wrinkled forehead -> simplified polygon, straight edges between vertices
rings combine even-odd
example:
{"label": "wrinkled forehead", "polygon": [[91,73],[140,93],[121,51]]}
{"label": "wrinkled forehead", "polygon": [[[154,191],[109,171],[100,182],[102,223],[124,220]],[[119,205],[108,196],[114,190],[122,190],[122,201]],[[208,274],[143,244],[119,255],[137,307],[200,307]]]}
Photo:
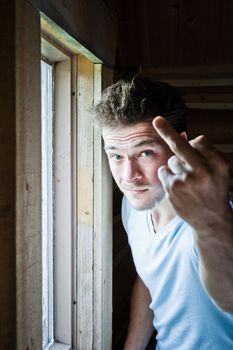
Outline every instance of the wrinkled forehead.
{"label": "wrinkled forehead", "polygon": [[113,142],[117,142],[121,143],[138,141],[141,139],[150,139],[155,141],[155,140],[159,138],[158,134],[157,133],[153,127],[151,123],[145,122],[141,123],[139,123],[127,126],[114,127],[104,127],[102,130],[102,134],[105,144],[107,144]]}

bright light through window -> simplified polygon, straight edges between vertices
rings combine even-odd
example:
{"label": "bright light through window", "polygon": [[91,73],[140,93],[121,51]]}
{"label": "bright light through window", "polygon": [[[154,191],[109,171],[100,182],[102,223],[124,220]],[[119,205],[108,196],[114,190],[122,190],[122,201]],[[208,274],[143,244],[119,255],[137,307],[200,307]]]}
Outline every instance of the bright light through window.
{"label": "bright light through window", "polygon": [[41,60],[41,93],[42,99],[41,103],[42,119],[42,244],[43,286],[43,319],[43,348],[45,348],[48,344],[53,342],[53,272],[53,195],[53,118],[53,68],[54,67]]}

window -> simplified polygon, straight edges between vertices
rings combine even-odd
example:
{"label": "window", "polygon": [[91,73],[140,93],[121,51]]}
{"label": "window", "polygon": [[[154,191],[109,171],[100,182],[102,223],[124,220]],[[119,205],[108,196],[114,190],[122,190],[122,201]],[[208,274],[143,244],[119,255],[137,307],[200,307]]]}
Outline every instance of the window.
{"label": "window", "polygon": [[[12,106],[16,107],[15,129],[16,133],[16,183],[16,227],[11,228],[16,231],[16,265],[17,347],[25,349],[36,345],[42,349],[42,322],[53,330],[45,333],[44,341],[50,349],[93,349],[111,349],[111,304],[112,272],[111,243],[112,212],[111,203],[111,179],[103,150],[100,132],[94,128],[93,119],[89,111],[93,102],[99,95],[104,84],[111,80],[111,71],[103,67],[100,61],[86,49],[26,1],[17,6],[16,13],[17,19],[15,84],[16,88],[15,100]],[[57,230],[62,229],[55,221],[57,208],[54,204],[60,196],[54,194],[57,190],[64,193],[64,188],[57,186],[61,183],[56,180],[56,158],[62,160],[56,152],[56,128],[54,124],[58,119],[62,128],[64,119],[70,123],[63,130],[66,134],[70,126],[69,141],[70,152],[69,159],[70,183],[66,181],[62,183],[69,186],[65,197],[70,204],[69,218],[65,211],[63,217],[67,219],[66,234],[72,242],[64,241],[71,249],[71,255],[67,258],[66,244],[57,252],[62,252],[59,258],[55,247],[61,240],[56,239]],[[41,155],[42,151],[41,142],[41,65],[40,56],[41,52],[46,61],[53,69],[54,95],[52,122],[52,151],[48,158],[52,157],[52,175],[46,174],[43,185],[46,178],[52,177],[47,189],[41,187]],[[53,292],[50,298],[44,294],[45,310],[49,310],[49,300],[53,300],[53,313],[45,311],[44,315],[51,315],[54,322],[42,320],[41,243],[42,222],[41,205],[41,196],[43,191],[43,200],[51,200],[48,187],[52,187],[53,206],[45,205],[43,215],[50,208],[53,212],[50,225],[55,243],[52,255],[52,280],[47,285],[47,291],[51,282]],[[65,95],[57,101],[56,75],[64,73],[65,60],[69,62],[70,74],[64,82],[70,82],[70,86],[66,92],[70,102],[69,118],[66,119],[66,111],[59,107],[61,114],[59,119],[56,103],[65,100]],[[63,330],[62,323],[64,306],[66,310],[65,317],[72,318],[69,322],[68,341],[64,340],[59,330]],[[46,37],[46,46],[52,45],[65,58],[52,57],[43,50],[43,41]],[[42,51],[38,40],[40,28],[42,33]],[[65,303],[62,292],[71,300]],[[64,279],[57,280],[60,270]],[[68,264],[64,271],[65,259]],[[39,25],[39,15],[41,19],[41,29]],[[44,226],[48,224],[44,218]],[[58,258],[60,264],[55,265]],[[71,234],[67,233],[71,227]],[[47,168],[43,164],[43,170]],[[43,266],[49,267],[48,263]]]}
{"label": "window", "polygon": [[43,350],[59,349],[63,350],[85,348],[111,349],[112,291],[112,233],[112,197],[111,178],[102,144],[101,133],[94,126],[90,108],[95,100],[99,98],[102,87],[103,75],[106,83],[109,79],[109,70],[103,70],[99,60],[74,40],[65,34],[48,19],[42,16],[41,22],[42,30],[42,66],[41,70],[42,84],[42,144],[43,196]]}
{"label": "window", "polygon": [[71,122],[72,117],[71,102],[71,58],[66,55],[42,38],[42,52],[43,58],[41,62],[42,122],[42,233],[43,296],[43,349],[50,349],[53,343],[57,343],[72,346],[72,333],[73,301],[72,281],[74,281],[73,270],[72,248],[74,240],[72,228],[72,206],[71,183],[72,179],[71,170],[71,147],[72,143]]}
{"label": "window", "polygon": [[41,60],[41,113],[42,111],[41,120],[42,154],[42,265],[43,269],[42,273],[43,283],[42,297],[43,317],[43,348],[45,348],[48,344],[53,342],[53,325],[54,321],[53,316],[53,136],[53,66]]}

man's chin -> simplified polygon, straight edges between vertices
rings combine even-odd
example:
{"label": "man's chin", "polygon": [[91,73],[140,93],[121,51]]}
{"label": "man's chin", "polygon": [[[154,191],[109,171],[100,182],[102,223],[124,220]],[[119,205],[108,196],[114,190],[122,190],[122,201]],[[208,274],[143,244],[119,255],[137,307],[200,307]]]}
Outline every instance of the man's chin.
{"label": "man's chin", "polygon": [[140,211],[151,210],[155,208],[160,204],[164,197],[164,194],[162,197],[156,198],[152,201],[147,203],[137,202],[128,197],[127,198],[129,201],[131,205],[135,210]]}

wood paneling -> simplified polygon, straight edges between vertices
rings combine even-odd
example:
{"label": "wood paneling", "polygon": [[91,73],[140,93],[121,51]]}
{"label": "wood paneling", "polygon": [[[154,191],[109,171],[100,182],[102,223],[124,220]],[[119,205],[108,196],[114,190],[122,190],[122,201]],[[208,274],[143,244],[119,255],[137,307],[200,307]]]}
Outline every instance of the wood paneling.
{"label": "wood paneling", "polygon": [[[152,0],[148,0],[148,20],[150,28],[150,36],[151,58],[150,67],[165,66],[169,66],[174,64],[177,59],[178,45],[179,35],[178,37],[179,23],[179,5],[177,1],[171,1],[167,0],[163,1],[155,2]],[[145,21],[145,17],[140,20]],[[144,52],[144,56],[147,54]]]}
{"label": "wood paneling", "polygon": [[16,167],[16,187],[17,191],[16,200],[16,256],[17,306],[17,350],[31,349],[40,350],[42,339],[42,280],[41,276],[42,266],[42,250],[41,245],[42,219],[41,205],[42,201],[41,178],[41,105],[40,86],[41,82],[40,77],[40,18],[39,14],[33,6],[26,0],[18,0],[16,8],[16,74]]}
{"label": "wood paneling", "polygon": [[0,192],[0,302],[0,349],[15,349],[16,343],[16,325],[15,321],[16,315],[16,299],[15,250],[15,159],[16,154],[15,135],[15,86],[14,75],[15,53],[14,45],[15,41],[15,14],[13,2],[5,2],[1,4],[0,23],[1,34],[0,39],[1,50],[0,57],[0,73],[1,77],[0,86],[0,108],[1,112],[0,125],[0,138],[1,142],[0,153],[0,167],[1,165],[0,178],[1,183]]}
{"label": "wood paneling", "polygon": [[142,68],[175,67],[180,66],[232,64],[233,58],[233,43],[232,39],[233,33],[232,19],[233,13],[233,5],[232,1],[208,0],[204,1],[198,0],[194,1],[178,0],[163,0],[158,1],[150,0],[145,0],[127,1],[119,0],[117,8],[119,24],[118,50],[121,68],[135,67],[135,70]]}
{"label": "wood paneling", "polygon": [[77,74],[79,78],[77,86],[78,99],[77,100],[77,114],[78,112],[77,128],[79,132],[77,140],[77,144],[78,150],[89,150],[88,155],[84,152],[79,152],[77,162],[77,240],[77,347],[81,349],[91,349],[93,344],[93,293],[94,295],[93,286],[93,256],[94,252],[93,245],[93,201],[94,203],[93,191],[93,124],[88,108],[91,104],[93,100],[93,79],[94,69],[93,64],[84,57],[80,56],[78,60]]}
{"label": "wood paneling", "polygon": [[[94,128],[94,189],[94,260],[93,264],[94,274],[94,338],[93,350],[101,349],[106,350],[111,349],[112,339],[112,220],[112,179],[108,165],[108,161],[102,146],[101,130],[98,128]],[[112,83],[113,74],[112,70],[95,63],[94,68],[94,99],[99,100],[103,86],[106,87]]]}
{"label": "wood paneling", "polygon": [[193,110],[195,109],[189,111],[188,124],[188,133],[190,138],[194,138],[200,134],[205,134],[212,143],[223,144],[231,144],[233,139],[233,111],[228,111],[222,110],[224,111],[208,110]]}

